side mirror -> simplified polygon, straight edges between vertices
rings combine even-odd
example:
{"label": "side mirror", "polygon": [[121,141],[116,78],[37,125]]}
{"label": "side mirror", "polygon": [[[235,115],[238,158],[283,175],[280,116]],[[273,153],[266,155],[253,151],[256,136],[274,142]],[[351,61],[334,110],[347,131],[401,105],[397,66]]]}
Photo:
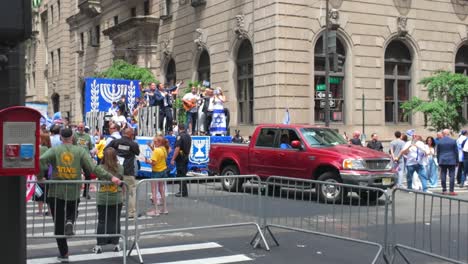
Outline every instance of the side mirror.
{"label": "side mirror", "polygon": [[301,144],[299,140],[293,140],[291,143],[291,147],[295,149],[301,149]]}

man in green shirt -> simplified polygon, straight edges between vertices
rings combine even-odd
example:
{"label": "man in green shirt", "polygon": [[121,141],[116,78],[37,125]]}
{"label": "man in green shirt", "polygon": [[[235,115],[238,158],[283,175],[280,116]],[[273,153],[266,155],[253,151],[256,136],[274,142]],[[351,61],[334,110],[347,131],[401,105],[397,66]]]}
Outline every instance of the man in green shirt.
{"label": "man in green shirt", "polygon": [[[90,151],[94,149],[94,145],[90,135],[84,131],[86,126],[82,122],[78,124],[76,133],[74,135],[73,140],[73,144],[81,147],[87,151],[88,155],[90,155]],[[89,189],[89,184],[85,184],[85,187],[83,192],[83,196],[90,200]],[[86,169],[83,169],[85,180],[91,180],[91,172]]]}
{"label": "man in green shirt", "polygon": [[[88,151],[83,148],[73,145],[73,133],[71,129],[67,128],[63,128],[60,133],[63,144],[47,150],[40,158],[40,163],[41,173],[38,177],[39,180],[43,180],[44,176],[42,172],[51,165],[53,169],[51,180],[81,180],[81,170],[84,169],[90,172],[95,173],[100,180],[109,180],[118,185],[122,184],[120,179],[110,174],[102,168],[97,166],[91,158]],[[47,200],[55,225],[55,235],[61,235],[70,236],[74,234],[74,225],[77,215],[77,208],[80,201],[80,190],[81,184],[69,183],[61,184],[46,184],[47,192]],[[61,262],[68,262],[68,247],[66,238],[56,238],[60,254],[57,259]]]}

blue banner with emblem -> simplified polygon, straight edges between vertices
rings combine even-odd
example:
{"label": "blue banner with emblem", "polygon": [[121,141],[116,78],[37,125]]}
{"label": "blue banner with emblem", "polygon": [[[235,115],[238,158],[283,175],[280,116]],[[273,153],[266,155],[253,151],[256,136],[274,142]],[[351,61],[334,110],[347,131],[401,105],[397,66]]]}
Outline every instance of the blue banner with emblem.
{"label": "blue banner with emblem", "polygon": [[119,101],[122,95],[126,95],[126,101],[130,110],[133,111],[136,97],[140,97],[140,89],[138,80],[121,80],[113,79],[91,78],[85,78],[85,112],[95,111],[102,112],[107,112],[113,103]]}
{"label": "blue banner with emblem", "polygon": [[199,164],[208,163],[209,161],[210,140],[210,136],[192,136],[192,141],[190,153],[189,157],[189,161],[192,163]]}

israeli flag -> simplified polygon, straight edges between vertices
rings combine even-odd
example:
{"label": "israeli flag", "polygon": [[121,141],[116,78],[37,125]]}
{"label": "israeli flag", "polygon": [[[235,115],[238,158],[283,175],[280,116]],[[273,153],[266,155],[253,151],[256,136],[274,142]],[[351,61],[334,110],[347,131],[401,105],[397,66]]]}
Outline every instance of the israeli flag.
{"label": "israeli flag", "polygon": [[206,80],[205,79],[202,83],[202,86],[206,87],[210,87],[210,82]]}

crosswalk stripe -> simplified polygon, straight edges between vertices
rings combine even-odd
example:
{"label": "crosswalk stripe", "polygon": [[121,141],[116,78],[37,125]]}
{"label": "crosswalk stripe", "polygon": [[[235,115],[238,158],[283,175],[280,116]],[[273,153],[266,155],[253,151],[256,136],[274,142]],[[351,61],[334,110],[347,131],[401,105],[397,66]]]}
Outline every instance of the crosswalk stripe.
{"label": "crosswalk stripe", "polygon": [[[223,247],[217,243],[211,242],[207,243],[203,243],[182,245],[170,246],[163,247],[147,248],[141,249],[141,252],[143,255],[169,253],[197,250],[217,248]],[[69,261],[72,262],[95,260],[111,258],[122,257],[122,252],[106,252],[99,254],[85,254],[73,255],[69,257]],[[49,257],[47,258],[28,259],[27,262],[29,264],[40,264],[59,263],[55,257]],[[137,254],[135,249],[130,256],[136,256]],[[219,262],[222,263],[229,263],[227,262]]]}
{"label": "crosswalk stripe", "polygon": [[[86,229],[76,229],[75,231],[75,235],[91,235],[95,234],[95,227],[94,225]],[[33,233],[32,232],[31,230],[28,230],[27,235],[30,235],[36,237],[53,236],[55,232],[41,232],[44,231],[39,229]],[[143,230],[147,227],[155,227],[155,225],[138,225],[138,230]],[[135,230],[135,226],[133,225],[129,225],[128,230]],[[123,231],[125,230],[121,229],[123,233]]]}
{"label": "crosswalk stripe", "polygon": [[165,262],[159,263],[152,263],[155,264],[216,264],[231,263],[245,261],[251,261],[252,259],[246,256],[241,254],[240,254],[235,255],[218,257],[206,258],[198,259],[194,259],[182,261]]}
{"label": "crosswalk stripe", "polygon": [[[89,201],[81,201],[79,204],[79,206],[82,206],[87,204],[90,205],[95,205],[96,203],[96,201],[92,201],[88,200]],[[38,204],[37,203],[33,201],[34,202],[28,202],[27,204],[27,208],[33,208],[38,206]],[[43,204],[46,205],[46,203]]]}
{"label": "crosswalk stripe", "polygon": [[[41,221],[29,224],[27,224],[27,228],[34,228],[32,227],[38,228],[49,227],[53,227],[54,225],[52,218],[47,218],[47,220],[43,222],[41,217]],[[97,225],[97,218],[96,221],[92,220],[82,221],[76,221],[75,224],[77,226],[89,224],[87,225]],[[144,220],[151,219],[154,217],[148,216],[144,216],[137,218],[140,220]],[[129,226],[132,225],[133,221],[134,220],[129,219]],[[121,223],[123,224],[125,220],[125,218],[120,218]],[[161,222],[157,224],[162,224],[166,225],[168,223],[161,223]]]}
{"label": "crosswalk stripe", "polygon": [[[153,240],[158,240],[163,241],[168,238],[185,238],[195,236],[191,233],[185,232],[173,232],[175,233],[158,234],[143,236],[139,238],[140,241],[149,239]],[[28,253],[32,250],[40,250],[57,248],[57,242],[53,242],[51,243],[29,244],[27,246]],[[75,247],[92,245],[96,245],[96,239],[89,239],[85,240],[74,240],[68,241],[69,247]]]}

